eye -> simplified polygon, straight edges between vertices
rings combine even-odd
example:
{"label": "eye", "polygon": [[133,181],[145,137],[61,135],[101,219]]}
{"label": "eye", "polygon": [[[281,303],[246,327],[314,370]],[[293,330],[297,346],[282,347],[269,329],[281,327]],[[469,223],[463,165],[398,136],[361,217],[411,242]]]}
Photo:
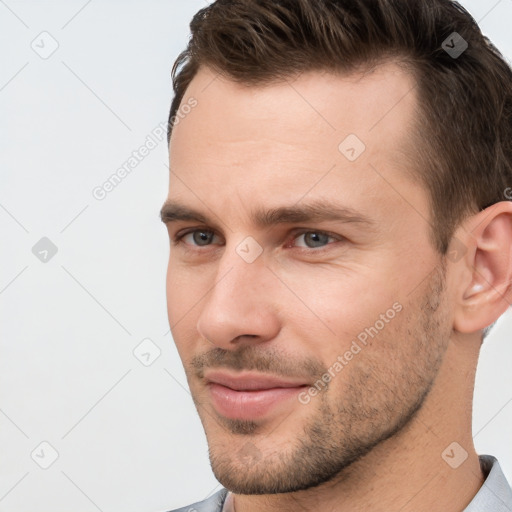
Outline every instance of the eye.
{"label": "eye", "polygon": [[329,240],[337,241],[338,239],[328,233],[320,231],[304,231],[299,233],[294,237],[294,241],[299,240],[302,236],[304,241],[304,245],[294,245],[298,247],[314,248],[323,247],[329,244]]}
{"label": "eye", "polygon": [[[341,237],[337,237],[326,232],[320,231],[305,230],[295,234],[287,247],[295,247],[305,249],[321,249],[334,242],[341,240]],[[207,229],[194,229],[175,235],[173,239],[176,246],[181,243],[189,246],[196,247],[205,247],[211,245],[213,240],[217,236],[214,231]],[[297,243],[302,237],[304,243]]]}
{"label": "eye", "polygon": [[177,235],[174,239],[175,243],[185,242],[186,243],[193,246],[198,246],[200,247],[209,245],[215,235],[213,231],[206,229],[196,229]]}

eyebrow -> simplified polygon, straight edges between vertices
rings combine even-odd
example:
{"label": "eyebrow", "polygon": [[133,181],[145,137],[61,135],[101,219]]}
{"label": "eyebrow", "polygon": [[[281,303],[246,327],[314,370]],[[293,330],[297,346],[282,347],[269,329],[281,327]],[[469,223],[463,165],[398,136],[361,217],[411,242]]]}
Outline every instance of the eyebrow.
{"label": "eyebrow", "polygon": [[[350,208],[341,206],[335,203],[324,201],[315,201],[306,204],[276,207],[268,209],[258,208],[253,211],[251,217],[252,223],[259,228],[267,228],[275,225],[289,223],[304,223],[324,221],[338,221],[349,223],[365,224],[369,226],[375,225],[374,221]],[[174,201],[166,201],[161,209],[160,214],[162,222],[167,223],[179,221],[192,221],[205,224],[210,223],[206,215],[201,212]]]}

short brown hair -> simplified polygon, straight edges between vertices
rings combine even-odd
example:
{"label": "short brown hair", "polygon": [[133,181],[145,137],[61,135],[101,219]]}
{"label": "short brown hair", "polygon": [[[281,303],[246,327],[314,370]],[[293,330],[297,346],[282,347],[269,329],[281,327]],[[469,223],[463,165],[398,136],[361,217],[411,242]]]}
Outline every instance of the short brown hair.
{"label": "short brown hair", "polygon": [[[174,95],[169,116],[168,137],[170,141],[174,120],[185,92],[200,66],[208,67],[233,80],[250,85],[270,83],[296,76],[305,71],[327,71],[349,73],[363,66],[372,67],[389,58],[406,64],[416,80],[420,112],[415,135],[416,171],[428,190],[431,203],[432,242],[441,254],[445,254],[456,227],[465,217],[504,199],[504,192],[512,183],[512,70],[500,53],[482,33],[473,17],[458,3],[448,0],[218,0],[196,13],[190,25],[192,35],[187,48],[176,60],[172,72]],[[462,54],[457,56],[447,50],[456,45],[469,45]],[[452,39],[455,32],[463,39]]]}

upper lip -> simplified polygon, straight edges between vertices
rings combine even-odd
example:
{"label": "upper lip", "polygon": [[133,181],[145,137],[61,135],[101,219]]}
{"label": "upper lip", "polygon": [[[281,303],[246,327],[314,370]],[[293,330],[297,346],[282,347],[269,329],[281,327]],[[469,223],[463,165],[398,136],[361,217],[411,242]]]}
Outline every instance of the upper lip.
{"label": "upper lip", "polygon": [[309,385],[303,380],[285,379],[274,376],[248,372],[238,375],[234,375],[219,371],[206,371],[205,378],[208,383],[215,383],[232,389],[237,391],[254,390],[260,390],[276,388],[287,388],[304,386]]}

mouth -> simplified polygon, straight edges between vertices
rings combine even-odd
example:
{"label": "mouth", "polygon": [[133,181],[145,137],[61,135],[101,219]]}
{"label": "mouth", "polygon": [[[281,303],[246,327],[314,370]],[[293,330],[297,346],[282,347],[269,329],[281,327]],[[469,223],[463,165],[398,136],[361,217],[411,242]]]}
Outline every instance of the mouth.
{"label": "mouth", "polygon": [[231,374],[226,372],[212,371],[204,374],[212,404],[218,414],[230,419],[253,420],[263,417],[276,410],[278,406],[283,407],[293,404],[292,399],[310,385],[303,380],[285,379],[268,375],[247,372],[240,374]]}

